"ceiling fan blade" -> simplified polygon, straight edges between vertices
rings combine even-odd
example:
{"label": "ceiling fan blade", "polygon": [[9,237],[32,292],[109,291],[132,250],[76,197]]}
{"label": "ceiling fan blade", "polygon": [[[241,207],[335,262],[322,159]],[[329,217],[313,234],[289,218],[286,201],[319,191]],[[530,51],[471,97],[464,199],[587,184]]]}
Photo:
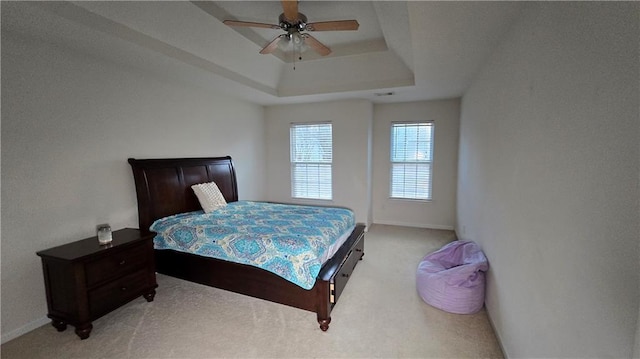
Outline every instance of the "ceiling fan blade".
{"label": "ceiling fan blade", "polygon": [[222,22],[226,25],[231,26],[253,27],[267,28],[274,29],[280,29],[280,26],[278,25],[262,23],[250,22],[241,21],[229,20],[225,20]]}
{"label": "ceiling fan blade", "polygon": [[299,18],[298,11],[298,0],[282,0],[281,2],[282,4],[284,16],[289,22],[293,23],[297,22]]}
{"label": "ceiling fan blade", "polygon": [[273,52],[277,47],[279,41],[283,38],[287,36],[286,34],[281,34],[275,38],[268,44],[263,48],[261,49],[260,54],[269,54]]}
{"label": "ceiling fan blade", "polygon": [[340,20],[338,21],[330,21],[310,23],[306,25],[306,30],[311,31],[336,31],[357,30],[359,27],[359,23],[355,20]]}
{"label": "ceiling fan blade", "polygon": [[325,56],[331,53],[331,49],[326,46],[320,42],[312,36],[308,34],[304,34],[302,35],[304,39],[306,44],[308,45],[319,54],[322,56]]}

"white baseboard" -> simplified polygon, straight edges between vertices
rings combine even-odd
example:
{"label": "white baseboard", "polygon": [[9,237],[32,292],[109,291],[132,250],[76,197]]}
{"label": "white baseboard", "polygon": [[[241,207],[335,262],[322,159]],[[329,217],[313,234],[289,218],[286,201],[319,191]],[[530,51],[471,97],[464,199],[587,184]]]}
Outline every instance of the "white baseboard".
{"label": "white baseboard", "polygon": [[3,333],[1,337],[1,344],[3,344],[22,335],[27,333],[40,327],[46,324],[50,323],[50,319],[46,316],[31,322],[21,327],[10,332],[5,334]]}
{"label": "white baseboard", "polygon": [[484,308],[485,308],[490,325],[495,335],[500,348],[503,354],[504,358],[509,358],[509,356],[505,349],[505,348],[502,342],[502,337],[501,339],[500,333],[498,333],[492,317],[490,313],[485,304]]}
{"label": "white baseboard", "polygon": [[395,221],[386,221],[374,220],[374,224],[390,225],[399,226],[411,227],[424,228],[432,229],[449,230],[454,230],[454,226],[440,225],[429,224],[423,223],[415,223]]}

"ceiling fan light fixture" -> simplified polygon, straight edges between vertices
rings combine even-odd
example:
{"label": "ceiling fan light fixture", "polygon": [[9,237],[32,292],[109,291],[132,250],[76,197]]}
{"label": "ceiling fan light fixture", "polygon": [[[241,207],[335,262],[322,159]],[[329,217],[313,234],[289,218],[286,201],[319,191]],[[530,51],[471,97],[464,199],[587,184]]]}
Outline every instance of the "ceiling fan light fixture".
{"label": "ceiling fan light fixture", "polygon": [[285,34],[278,43],[278,48],[283,51],[287,51],[290,46],[291,40],[291,38],[289,34]]}
{"label": "ceiling fan light fixture", "polygon": [[305,42],[306,38],[304,34],[300,34],[299,32],[291,32],[283,35],[281,39],[278,43],[278,48],[283,51],[292,51],[298,54],[303,53],[309,49],[309,46]]}
{"label": "ceiling fan light fixture", "polygon": [[305,42],[305,38],[304,35],[299,33],[300,32],[293,32],[291,35],[291,42],[293,46],[294,51],[298,53],[302,53],[309,49]]}

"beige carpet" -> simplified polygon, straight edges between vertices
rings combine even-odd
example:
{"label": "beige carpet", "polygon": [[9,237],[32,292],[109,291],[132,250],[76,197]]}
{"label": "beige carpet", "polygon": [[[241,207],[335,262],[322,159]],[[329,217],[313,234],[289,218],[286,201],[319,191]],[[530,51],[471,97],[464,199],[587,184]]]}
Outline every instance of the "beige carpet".
{"label": "beige carpet", "polygon": [[315,313],[305,311],[164,276],[158,275],[159,287],[154,302],[150,303],[140,298],[93,322],[94,328],[89,339],[80,341],[71,326],[61,334],[48,324],[1,346],[1,358],[176,358],[253,357],[382,358],[412,357],[417,358],[451,358],[482,357],[501,358],[502,354],[484,310],[474,315],[457,315],[444,312],[425,304],[418,295],[415,286],[415,271],[418,263],[424,255],[455,239],[454,232],[448,231],[374,225],[365,237],[365,257],[359,264],[334,310],[329,331],[323,333],[318,327]]}

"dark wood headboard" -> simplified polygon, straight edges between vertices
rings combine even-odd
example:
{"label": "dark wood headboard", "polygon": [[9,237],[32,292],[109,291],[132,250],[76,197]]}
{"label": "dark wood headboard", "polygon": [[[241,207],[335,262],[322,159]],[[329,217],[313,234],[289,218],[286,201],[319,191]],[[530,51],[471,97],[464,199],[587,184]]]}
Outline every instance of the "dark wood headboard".
{"label": "dark wood headboard", "polygon": [[170,215],[193,211],[202,209],[199,202],[190,186],[198,183],[215,182],[224,196],[227,202],[234,202],[238,200],[236,176],[231,157],[198,158],[144,159],[137,159],[129,158],[128,162],[132,166],[137,196],[139,220],[139,228],[144,231],[148,231],[151,224],[156,220]]}

